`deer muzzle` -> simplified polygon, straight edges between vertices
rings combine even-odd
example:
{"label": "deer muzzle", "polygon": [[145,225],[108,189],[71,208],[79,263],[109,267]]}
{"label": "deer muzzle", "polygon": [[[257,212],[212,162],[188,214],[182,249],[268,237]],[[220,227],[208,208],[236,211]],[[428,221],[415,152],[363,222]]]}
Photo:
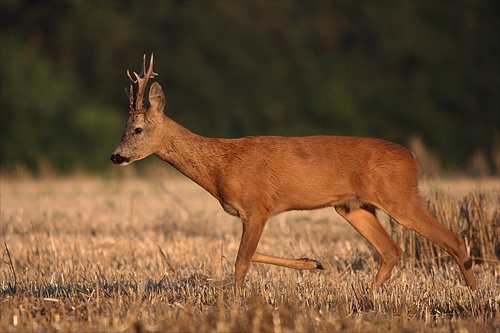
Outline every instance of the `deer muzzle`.
{"label": "deer muzzle", "polygon": [[110,158],[111,161],[115,164],[119,165],[124,163],[128,163],[130,162],[129,158],[124,157],[119,154],[112,154]]}

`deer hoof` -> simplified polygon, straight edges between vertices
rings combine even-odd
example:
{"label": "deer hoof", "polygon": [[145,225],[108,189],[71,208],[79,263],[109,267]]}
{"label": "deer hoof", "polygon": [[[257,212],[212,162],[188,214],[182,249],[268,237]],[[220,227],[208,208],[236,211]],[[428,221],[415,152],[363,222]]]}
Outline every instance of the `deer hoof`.
{"label": "deer hoof", "polygon": [[318,261],[314,259],[307,258],[303,258],[300,260],[303,260],[305,262],[311,261],[315,263],[316,265],[316,269],[324,270],[324,268],[322,264]]}

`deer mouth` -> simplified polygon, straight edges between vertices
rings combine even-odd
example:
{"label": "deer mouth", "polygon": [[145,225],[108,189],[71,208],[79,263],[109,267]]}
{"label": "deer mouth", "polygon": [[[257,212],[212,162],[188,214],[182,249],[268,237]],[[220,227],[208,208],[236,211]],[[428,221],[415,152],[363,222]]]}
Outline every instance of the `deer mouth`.
{"label": "deer mouth", "polygon": [[130,159],[122,156],[119,154],[112,154],[110,158],[110,159],[114,164],[119,165],[126,165],[130,163]]}

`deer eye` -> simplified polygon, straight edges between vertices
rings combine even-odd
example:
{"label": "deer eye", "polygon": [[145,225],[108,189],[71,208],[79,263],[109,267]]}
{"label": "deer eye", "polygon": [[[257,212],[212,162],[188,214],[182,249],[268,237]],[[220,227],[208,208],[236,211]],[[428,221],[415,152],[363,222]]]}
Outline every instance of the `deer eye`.
{"label": "deer eye", "polygon": [[143,130],[141,127],[137,127],[136,129],[135,127],[134,133],[137,134],[141,134]]}

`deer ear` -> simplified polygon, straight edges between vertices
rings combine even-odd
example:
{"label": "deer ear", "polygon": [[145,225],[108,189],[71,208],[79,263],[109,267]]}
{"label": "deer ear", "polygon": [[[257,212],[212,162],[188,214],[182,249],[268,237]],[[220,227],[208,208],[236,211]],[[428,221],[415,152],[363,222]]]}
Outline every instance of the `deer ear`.
{"label": "deer ear", "polygon": [[160,112],[163,112],[165,104],[165,96],[159,83],[155,82],[151,85],[148,98],[149,99],[150,107],[151,108]]}

